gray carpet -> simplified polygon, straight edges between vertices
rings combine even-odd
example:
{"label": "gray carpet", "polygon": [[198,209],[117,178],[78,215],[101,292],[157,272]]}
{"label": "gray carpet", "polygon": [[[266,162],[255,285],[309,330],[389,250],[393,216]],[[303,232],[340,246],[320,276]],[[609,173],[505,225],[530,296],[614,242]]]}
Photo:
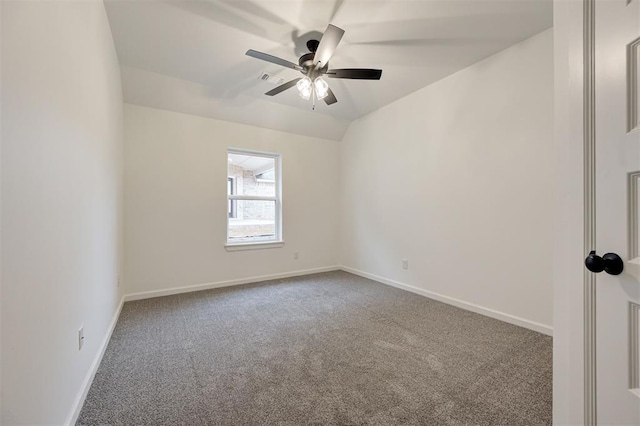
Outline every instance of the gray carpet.
{"label": "gray carpet", "polygon": [[79,425],[300,425],[304,424],[377,425],[551,425],[552,403],[552,338],[343,272],[327,273],[126,303],[80,415]]}

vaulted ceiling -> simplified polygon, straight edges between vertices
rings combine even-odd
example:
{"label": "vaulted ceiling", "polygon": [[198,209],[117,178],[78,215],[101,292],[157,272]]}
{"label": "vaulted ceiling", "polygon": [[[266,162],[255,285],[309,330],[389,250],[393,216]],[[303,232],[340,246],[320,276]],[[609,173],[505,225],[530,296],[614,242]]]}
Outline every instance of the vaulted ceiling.
{"label": "vaulted ceiling", "polygon": [[[106,7],[121,66],[125,102],[192,114],[329,139],[340,140],[351,121],[411,93],[552,26],[552,0],[236,0],[173,1],[105,0]],[[345,34],[331,61],[331,68],[380,68],[384,71],[380,81],[327,79],[339,102],[329,107],[321,102],[312,111],[311,102],[301,99],[294,88],[273,97],[263,95],[276,86],[259,78],[266,72],[272,80],[288,81],[299,76],[299,72],[245,56],[247,49],[258,50],[297,63],[297,58],[307,52],[306,40],[320,38],[329,23],[344,29]]]}

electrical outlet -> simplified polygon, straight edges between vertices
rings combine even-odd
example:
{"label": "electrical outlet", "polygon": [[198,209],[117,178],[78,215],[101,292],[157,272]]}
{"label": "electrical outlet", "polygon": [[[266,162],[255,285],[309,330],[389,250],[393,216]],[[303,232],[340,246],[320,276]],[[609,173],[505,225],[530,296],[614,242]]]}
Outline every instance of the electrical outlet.
{"label": "electrical outlet", "polygon": [[294,260],[298,260],[299,258],[299,253],[300,252],[297,251],[293,252],[293,258]]}
{"label": "electrical outlet", "polygon": [[78,350],[81,350],[83,346],[84,342],[84,329],[82,325],[78,331]]}
{"label": "electrical outlet", "polygon": [[409,269],[408,268],[408,261],[407,259],[403,259],[402,262],[402,268],[405,270]]}
{"label": "electrical outlet", "polygon": [[117,277],[117,287],[119,288],[121,284],[121,279],[119,274]]}

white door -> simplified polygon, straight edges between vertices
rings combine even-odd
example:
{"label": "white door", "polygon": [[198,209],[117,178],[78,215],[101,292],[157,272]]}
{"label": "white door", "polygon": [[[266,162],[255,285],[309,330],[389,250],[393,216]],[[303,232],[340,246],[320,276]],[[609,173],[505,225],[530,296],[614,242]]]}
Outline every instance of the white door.
{"label": "white door", "polygon": [[[593,55],[594,67],[589,70],[589,52],[585,51],[587,69],[585,73],[585,103],[594,107],[585,109],[585,132],[593,131],[596,157],[591,157],[587,151],[585,167],[593,169],[589,164],[589,158],[593,159],[595,191],[595,198],[592,203],[595,223],[593,247],[601,257],[608,252],[617,253],[624,262],[624,272],[618,275],[610,275],[606,270],[594,276],[593,295],[586,294],[587,301],[594,295],[593,305],[586,307],[587,331],[586,342],[589,346],[589,318],[595,326],[595,357],[592,361],[595,366],[596,412],[597,425],[640,425],[640,281],[640,96],[640,0],[595,0],[590,12],[594,18],[595,26],[586,25],[585,46],[594,46]],[[615,262],[612,257],[604,266],[615,269]],[[586,209],[589,216],[589,199],[587,195]],[[596,96],[591,103],[588,98],[590,93]],[[591,121],[596,127],[589,127]]]}

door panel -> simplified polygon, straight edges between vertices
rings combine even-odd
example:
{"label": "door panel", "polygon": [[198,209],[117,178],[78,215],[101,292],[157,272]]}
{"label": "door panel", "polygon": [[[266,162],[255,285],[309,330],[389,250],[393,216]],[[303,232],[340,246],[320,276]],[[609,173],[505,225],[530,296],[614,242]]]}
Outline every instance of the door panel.
{"label": "door panel", "polygon": [[[638,130],[640,125],[640,106],[637,104],[640,99],[640,75],[640,38],[637,38],[627,46],[627,54],[629,90],[628,103],[628,124],[627,128],[628,132]],[[637,5],[635,5],[630,8],[637,7]]]}
{"label": "door panel", "polygon": [[640,305],[630,301],[629,306],[629,340],[630,344],[629,349],[629,388],[634,394],[640,398]]}
{"label": "door panel", "polygon": [[595,0],[595,70],[596,210],[596,238],[598,254],[617,252],[625,261],[625,274],[614,276],[601,273],[596,278],[596,361],[597,417],[598,423],[615,425],[640,424],[640,397],[630,389],[637,384],[633,346],[637,344],[637,319],[632,318],[639,312],[634,307],[640,304],[640,259],[636,259],[640,245],[640,179],[640,133],[637,129],[640,122],[638,103],[638,88],[640,64],[640,28],[638,24],[638,0],[629,3],[625,0]]}

